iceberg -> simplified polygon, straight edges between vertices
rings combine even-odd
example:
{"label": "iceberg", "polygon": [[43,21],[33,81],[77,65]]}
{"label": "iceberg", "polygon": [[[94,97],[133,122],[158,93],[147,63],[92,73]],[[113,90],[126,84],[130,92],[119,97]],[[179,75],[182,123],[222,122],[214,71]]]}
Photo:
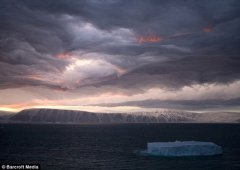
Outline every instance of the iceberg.
{"label": "iceberg", "polygon": [[158,142],[148,143],[147,146],[147,153],[148,155],[159,156],[163,156],[170,157],[175,156],[173,157],[188,156],[209,156],[218,155],[222,154],[222,147],[211,142],[190,141],[189,141],[178,141],[174,142]]}

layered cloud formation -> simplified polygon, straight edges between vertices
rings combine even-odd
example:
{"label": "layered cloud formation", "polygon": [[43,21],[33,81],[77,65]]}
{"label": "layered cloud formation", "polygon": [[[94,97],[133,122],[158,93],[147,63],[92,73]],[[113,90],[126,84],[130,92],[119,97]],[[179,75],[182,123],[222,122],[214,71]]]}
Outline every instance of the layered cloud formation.
{"label": "layered cloud formation", "polygon": [[[240,24],[240,2],[236,0],[220,1],[214,0],[197,2],[192,0],[184,1],[172,0],[168,1],[106,0],[108,1],[92,0],[78,1],[68,0],[50,1],[44,0],[40,1],[30,0],[17,1],[13,0],[1,0],[0,6],[0,103],[2,108],[15,108],[19,109],[35,106],[76,106],[115,103],[123,103],[131,101],[133,106],[141,100],[156,100],[164,102],[175,100],[188,100],[200,101],[199,105],[209,100],[219,101],[224,106],[224,101],[240,97],[239,87],[240,77],[240,40],[239,36]],[[175,108],[174,102],[170,102],[172,108]],[[150,108],[145,103],[140,106]]]}

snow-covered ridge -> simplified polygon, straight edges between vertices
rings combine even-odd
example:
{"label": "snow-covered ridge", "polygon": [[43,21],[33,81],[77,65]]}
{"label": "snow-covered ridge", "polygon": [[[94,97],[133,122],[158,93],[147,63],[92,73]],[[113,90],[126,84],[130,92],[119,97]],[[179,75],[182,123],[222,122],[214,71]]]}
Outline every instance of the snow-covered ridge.
{"label": "snow-covered ridge", "polygon": [[178,122],[239,122],[240,118],[240,113],[198,113],[181,111],[173,110],[164,110],[153,112],[145,112],[123,113],[96,113],[90,112],[69,110],[47,109],[27,109],[20,112],[10,118],[8,122],[18,122],[41,123],[64,123],[85,124],[89,124],[112,123],[155,123]]}
{"label": "snow-covered ridge", "polygon": [[5,111],[0,111],[0,122],[7,122],[9,118],[10,118],[17,113]]}
{"label": "snow-covered ridge", "polygon": [[27,109],[29,110],[24,110],[20,112],[11,118],[12,121],[26,122],[53,123],[149,123],[168,122],[189,121],[192,119],[187,118],[186,113],[180,112],[172,112],[168,111],[162,112],[146,113],[148,112],[128,113],[96,113],[81,111],[68,110],[46,109]]}

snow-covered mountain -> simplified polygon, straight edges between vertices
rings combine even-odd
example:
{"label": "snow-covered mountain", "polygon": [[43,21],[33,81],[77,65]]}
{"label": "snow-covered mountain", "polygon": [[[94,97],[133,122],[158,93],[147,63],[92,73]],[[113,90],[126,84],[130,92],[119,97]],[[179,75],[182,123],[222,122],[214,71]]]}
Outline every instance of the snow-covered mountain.
{"label": "snow-covered mountain", "polygon": [[12,116],[16,114],[17,113],[12,112],[2,111],[0,111],[0,122],[7,122]]}
{"label": "snow-covered mountain", "polygon": [[215,112],[201,113],[190,112],[171,110],[165,110],[153,112],[146,112],[124,113],[96,113],[81,111],[66,110],[50,109],[27,109],[20,112],[11,117],[8,122],[29,123],[63,123],[86,124],[90,124],[113,123],[155,123],[178,122],[232,122],[239,123],[240,117],[240,113],[219,113]]}

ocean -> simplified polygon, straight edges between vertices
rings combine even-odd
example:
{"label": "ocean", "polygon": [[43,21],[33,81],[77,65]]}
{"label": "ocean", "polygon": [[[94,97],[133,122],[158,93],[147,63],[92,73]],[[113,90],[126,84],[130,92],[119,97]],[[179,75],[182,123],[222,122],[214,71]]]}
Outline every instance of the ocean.
{"label": "ocean", "polygon": [[[21,164],[26,163],[36,163],[41,165],[41,169],[54,170],[103,169],[109,170],[119,169],[170,170],[240,170],[240,124],[206,124],[174,123],[164,123],[160,124],[116,124],[94,125],[71,125],[49,124],[0,124],[0,164],[15,163]],[[203,157],[163,157],[145,156],[137,153],[140,151],[146,149],[148,142],[160,142],[177,141],[175,140],[184,141],[188,140],[205,141],[211,141],[223,147],[223,155]]]}

